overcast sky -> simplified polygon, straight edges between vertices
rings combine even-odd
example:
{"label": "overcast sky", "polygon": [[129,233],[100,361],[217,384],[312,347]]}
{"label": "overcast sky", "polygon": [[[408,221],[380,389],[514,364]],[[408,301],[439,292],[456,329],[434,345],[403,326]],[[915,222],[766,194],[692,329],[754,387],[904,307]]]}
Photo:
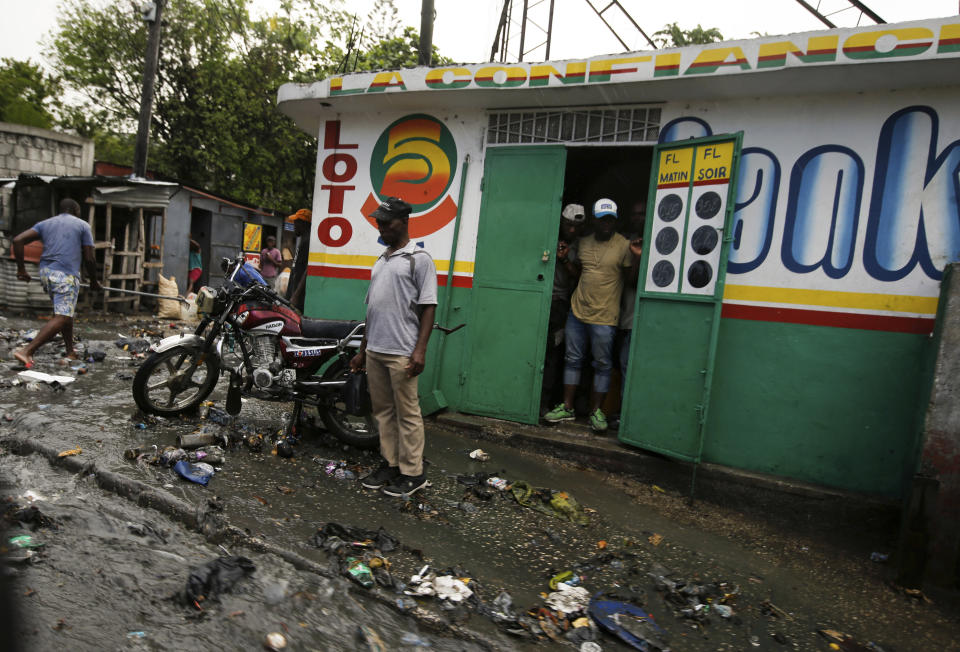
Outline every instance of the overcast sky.
{"label": "overcast sky", "polygon": [[[636,22],[649,35],[675,20],[683,29],[697,26],[718,27],[726,39],[749,38],[756,32],[763,34],[783,34],[827,28],[794,0],[736,0],[730,3],[711,0],[674,0],[670,2],[653,2],[649,0],[620,0]],[[481,62],[490,60],[490,51],[504,0],[435,0],[436,18],[433,40],[441,53],[459,62]],[[555,0],[554,27],[550,59],[577,58],[624,51],[623,47],[592,10],[587,0]],[[42,42],[56,26],[57,8],[61,0],[0,0],[0,56],[42,62]],[[864,0],[865,4],[889,23],[958,14],[959,0]],[[630,50],[648,49],[645,40],[614,6],[603,14],[614,26]],[[544,48],[532,49],[545,40],[545,33],[529,27],[526,39],[524,61],[545,60]],[[395,0],[402,22],[419,28],[421,0]],[[842,27],[873,23],[852,9],[831,15],[832,22]],[[531,0],[530,18],[546,28],[549,0]],[[846,0],[809,0],[825,14],[851,5]],[[350,0],[349,7],[364,18],[374,0]],[[279,6],[279,0],[253,0],[255,11],[268,12]],[[519,26],[514,26],[510,60],[517,60]],[[609,4],[609,0],[591,0],[600,9]],[[516,7],[522,7],[522,0],[515,0]]]}

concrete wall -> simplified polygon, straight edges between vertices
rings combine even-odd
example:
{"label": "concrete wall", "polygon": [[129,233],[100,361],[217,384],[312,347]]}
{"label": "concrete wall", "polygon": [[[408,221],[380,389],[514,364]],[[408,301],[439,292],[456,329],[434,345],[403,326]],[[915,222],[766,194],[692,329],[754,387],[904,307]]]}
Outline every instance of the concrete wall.
{"label": "concrete wall", "polygon": [[[924,438],[919,467],[919,477],[927,481],[915,484],[914,497],[925,488],[927,492],[926,498],[916,505],[916,511],[927,519],[926,549],[922,551],[926,561],[925,577],[936,584],[955,587],[960,579],[960,473],[960,263],[951,264],[945,277],[936,333],[937,349],[934,374],[924,424]],[[906,525],[908,533],[915,519],[910,519]]]}
{"label": "concrete wall", "polygon": [[94,144],[92,140],[39,128],[0,122],[0,177],[17,177],[20,173],[62,176],[87,175],[93,172],[94,152]]}

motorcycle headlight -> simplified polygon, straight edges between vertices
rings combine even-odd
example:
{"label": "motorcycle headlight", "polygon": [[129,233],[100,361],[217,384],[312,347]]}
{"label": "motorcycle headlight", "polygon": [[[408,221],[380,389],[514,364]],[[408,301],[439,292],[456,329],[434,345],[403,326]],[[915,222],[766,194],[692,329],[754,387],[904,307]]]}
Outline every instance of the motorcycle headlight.
{"label": "motorcycle headlight", "polygon": [[208,287],[204,286],[199,291],[196,298],[197,308],[199,313],[209,314],[213,313],[216,299],[216,291]]}

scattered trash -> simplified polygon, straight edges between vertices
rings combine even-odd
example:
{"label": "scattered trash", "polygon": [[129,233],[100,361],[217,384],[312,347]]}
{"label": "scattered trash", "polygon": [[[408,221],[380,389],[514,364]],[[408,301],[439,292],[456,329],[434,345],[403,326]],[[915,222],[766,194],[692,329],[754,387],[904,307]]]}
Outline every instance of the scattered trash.
{"label": "scattered trash", "polygon": [[233,421],[233,417],[223,410],[215,407],[210,407],[206,417],[208,421],[221,425],[230,425]]}
{"label": "scattered trash", "polygon": [[45,546],[45,543],[39,541],[30,535],[21,535],[12,537],[8,541],[9,545],[14,548],[29,549],[36,549]]}
{"label": "scattered trash", "polygon": [[883,652],[883,649],[875,643],[871,642],[864,644],[857,641],[851,636],[836,630],[828,629],[822,629],[817,632],[829,642],[831,649],[843,650],[853,652]]}
{"label": "scattered trash", "polygon": [[565,492],[548,489],[536,489],[524,481],[516,481],[510,487],[510,491],[517,502],[522,505],[547,514],[570,521],[579,525],[589,525],[589,519],[583,509],[574,498]]}
{"label": "scattered trash", "polygon": [[83,450],[78,446],[77,448],[62,451],[58,453],[58,457],[60,458],[79,455]]}
{"label": "scattered trash", "polygon": [[216,558],[199,567],[192,569],[181,597],[184,604],[199,607],[199,603],[205,600],[216,599],[220,593],[229,592],[236,583],[255,571],[256,567],[250,559],[240,556]]}
{"label": "scattered trash", "polygon": [[591,600],[589,592],[584,587],[576,587],[563,583],[559,583],[555,592],[549,594],[545,600],[545,604],[555,610],[568,614],[580,612],[587,608]]}
{"label": "scattered trash", "polygon": [[663,540],[663,536],[655,533],[648,538],[648,542],[655,546],[659,546]]}
{"label": "scattered trash", "polygon": [[569,571],[564,571],[556,575],[549,580],[548,584],[551,590],[555,591],[558,590],[558,585],[561,583],[568,583],[574,576],[573,571],[567,570]]}
{"label": "scattered trash", "polygon": [[348,566],[347,569],[349,576],[365,588],[372,588],[375,583],[372,571],[369,566],[360,559],[353,557],[348,557],[346,560]]}
{"label": "scattered trash", "polygon": [[285,649],[287,645],[286,638],[280,632],[272,632],[267,634],[264,641],[264,647],[270,651],[277,651]]}
{"label": "scattered trash", "polygon": [[508,484],[507,480],[503,478],[493,476],[486,479],[486,484],[498,490],[504,490],[507,488]]}
{"label": "scattered trash", "polygon": [[67,386],[77,379],[71,376],[65,376],[53,375],[31,370],[22,371],[17,374],[18,378],[27,381],[32,381],[44,383],[51,385]]}
{"label": "scattered trash", "polygon": [[144,353],[150,350],[151,346],[149,340],[140,338],[138,339],[129,339],[124,336],[122,336],[114,342],[116,347],[131,353]]}
{"label": "scattered trash", "polygon": [[653,484],[655,485],[651,485],[652,489],[657,492],[662,493],[666,493],[664,489],[663,489],[657,485]]}
{"label": "scattered trash", "polygon": [[366,652],[386,652],[387,648],[380,637],[375,630],[366,625],[358,625],[358,636],[364,644]]}
{"label": "scattered trash", "polygon": [[311,542],[317,547],[333,551],[345,546],[376,549],[383,553],[390,553],[399,547],[399,541],[382,528],[376,531],[347,527],[334,522],[328,522],[312,537]]}
{"label": "scattered trash", "polygon": [[3,518],[11,524],[18,523],[29,527],[31,531],[35,531],[41,528],[48,528],[57,529],[59,525],[57,521],[41,512],[39,508],[33,505],[27,507],[21,508],[15,503],[11,503],[7,507],[3,514]]}
{"label": "scattered trash", "polygon": [[177,447],[185,449],[193,449],[216,443],[221,440],[215,433],[208,431],[204,429],[198,432],[177,436]]}
{"label": "scattered trash", "polygon": [[143,422],[140,422],[133,425],[134,428],[142,430],[147,428],[147,424]]}
{"label": "scattered trash", "polygon": [[406,595],[432,596],[455,603],[463,601],[473,595],[473,591],[469,588],[463,578],[458,578],[451,575],[442,575],[438,576],[432,572],[427,572],[430,566],[425,566],[419,573],[411,577],[409,584],[410,588],[405,590]]}
{"label": "scattered trash", "polygon": [[145,639],[147,636],[146,632],[142,631],[132,631],[127,633],[127,639]]}
{"label": "scattered trash", "polygon": [[210,478],[214,475],[216,471],[211,465],[204,463],[192,463],[182,460],[174,465],[173,470],[183,478],[195,483],[205,486],[209,483]]}
{"label": "scattered trash", "polygon": [[412,646],[420,648],[427,648],[432,647],[432,644],[427,640],[412,632],[407,632],[402,635],[401,642],[403,645]]}
{"label": "scattered trash", "polygon": [[87,362],[102,362],[106,356],[106,352],[101,350],[94,350],[89,352],[89,354],[87,358]]}
{"label": "scattered trash", "polygon": [[714,604],[711,609],[721,617],[727,619],[733,616],[733,610],[730,606],[722,604]]}
{"label": "scattered trash", "polygon": [[887,562],[889,558],[889,554],[882,553],[878,552],[873,552],[870,556],[871,561],[879,563]]}
{"label": "scattered trash", "polygon": [[478,461],[485,462],[490,459],[490,455],[482,450],[478,448],[469,453],[469,457]]}
{"label": "scattered trash", "polygon": [[631,603],[594,597],[589,604],[588,611],[591,617],[598,626],[636,649],[652,652],[665,651],[669,649],[664,641],[665,633],[646,611]]}

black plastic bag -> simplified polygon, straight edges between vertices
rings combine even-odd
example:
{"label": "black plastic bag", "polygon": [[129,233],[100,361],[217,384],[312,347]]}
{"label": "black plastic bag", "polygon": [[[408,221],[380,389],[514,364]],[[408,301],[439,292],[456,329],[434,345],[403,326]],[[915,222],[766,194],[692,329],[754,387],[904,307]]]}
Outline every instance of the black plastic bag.
{"label": "black plastic bag", "polygon": [[190,605],[204,599],[208,600],[216,598],[220,593],[229,592],[237,582],[256,570],[255,566],[250,559],[240,556],[220,557],[191,570],[182,597],[185,604]]}
{"label": "black plastic bag", "polygon": [[369,413],[372,408],[370,399],[367,375],[365,371],[358,371],[348,375],[347,379],[342,391],[342,396],[345,404],[345,408],[348,413],[355,416],[359,416]]}

